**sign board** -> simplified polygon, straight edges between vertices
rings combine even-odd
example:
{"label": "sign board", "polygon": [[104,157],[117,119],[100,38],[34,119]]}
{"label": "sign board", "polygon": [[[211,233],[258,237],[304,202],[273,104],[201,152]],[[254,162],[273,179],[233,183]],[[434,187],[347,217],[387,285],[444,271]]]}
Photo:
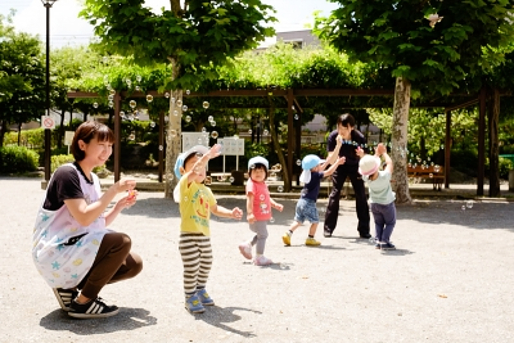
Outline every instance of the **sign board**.
{"label": "sign board", "polygon": [[222,152],[220,152],[224,155],[231,156],[243,156],[244,154],[244,139],[243,139],[236,137],[224,137],[226,138],[218,139],[217,143],[221,145],[222,145]]}
{"label": "sign board", "polygon": [[208,133],[198,132],[182,132],[182,152],[184,152],[196,145],[203,145],[207,147],[209,147],[209,137]]}
{"label": "sign board", "polygon": [[50,116],[42,116],[41,119],[41,124],[44,129],[54,129],[55,127],[55,123],[54,119]]}
{"label": "sign board", "polygon": [[64,142],[64,144],[70,146],[72,143],[74,136],[75,131],[65,131]]}

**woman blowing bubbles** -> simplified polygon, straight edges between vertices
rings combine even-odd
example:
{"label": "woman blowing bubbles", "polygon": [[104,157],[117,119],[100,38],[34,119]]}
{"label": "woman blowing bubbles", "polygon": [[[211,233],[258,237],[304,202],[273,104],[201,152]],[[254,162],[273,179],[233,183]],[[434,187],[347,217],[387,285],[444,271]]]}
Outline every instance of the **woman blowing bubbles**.
{"label": "woman blowing bubbles", "polygon": [[[61,166],[54,173],[49,182],[44,200],[38,212],[33,237],[33,259],[36,267],[47,283],[52,287],[61,307],[70,316],[78,318],[91,318],[108,317],[118,313],[118,307],[106,305],[98,295],[101,289],[107,284],[135,277],[142,269],[142,259],[131,251],[131,240],[126,234],[115,232],[107,228],[122,210],[135,204],[137,195],[135,180],[122,179],[114,184],[102,196],[98,177],[92,171],[95,167],[104,165],[112,153],[113,133],[107,126],[97,122],[89,121],[80,125],[76,130],[71,149],[76,162]],[[128,195],[122,198],[111,208],[107,210],[108,206],[118,193],[129,191]]]}

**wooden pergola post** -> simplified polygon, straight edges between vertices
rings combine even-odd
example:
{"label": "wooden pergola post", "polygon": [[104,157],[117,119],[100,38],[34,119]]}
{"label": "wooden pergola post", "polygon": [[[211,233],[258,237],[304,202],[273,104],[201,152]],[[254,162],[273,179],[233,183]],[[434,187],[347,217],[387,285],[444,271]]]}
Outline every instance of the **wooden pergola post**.
{"label": "wooden pergola post", "polygon": [[486,105],[486,88],[483,86],[480,91],[479,96],[479,110],[478,133],[478,161],[477,184],[477,196],[484,196],[484,185],[485,163],[485,127]]}
{"label": "wooden pergola post", "polygon": [[445,189],[449,189],[450,168],[450,164],[451,142],[451,110],[447,110],[446,112],[445,110],[446,116],[446,128],[444,156],[445,156],[444,176],[445,184]]}
{"label": "wooden pergola post", "polygon": [[294,125],[293,110],[293,106],[294,98],[292,89],[287,89],[287,101],[288,105],[287,109],[288,113],[288,150],[287,159],[289,180],[289,184],[285,185],[284,184],[286,191],[290,191],[292,186],[293,166],[293,151],[292,147],[294,146]]}

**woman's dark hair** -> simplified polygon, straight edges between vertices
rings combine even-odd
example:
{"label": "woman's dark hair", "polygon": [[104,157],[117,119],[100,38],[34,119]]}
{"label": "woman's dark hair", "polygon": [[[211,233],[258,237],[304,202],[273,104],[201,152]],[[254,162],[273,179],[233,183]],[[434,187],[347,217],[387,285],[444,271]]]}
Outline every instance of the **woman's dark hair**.
{"label": "woman's dark hair", "polygon": [[79,126],[75,132],[71,147],[71,151],[76,161],[82,161],[85,157],[85,152],[79,148],[79,140],[81,140],[88,145],[92,139],[96,138],[100,142],[109,141],[107,142],[114,143],[115,139],[114,135],[111,129],[106,125],[96,121],[86,121]]}
{"label": "woman's dark hair", "polygon": [[354,127],[355,125],[355,120],[353,116],[351,114],[347,113],[339,116],[337,120],[337,125],[341,124],[344,127],[348,127],[348,124],[350,127]]}
{"label": "woman's dark hair", "polygon": [[252,165],[249,170],[249,178],[251,178],[252,171],[256,169],[264,169],[266,174],[265,179],[266,180],[268,176],[268,170],[264,164],[260,163],[256,163]]}

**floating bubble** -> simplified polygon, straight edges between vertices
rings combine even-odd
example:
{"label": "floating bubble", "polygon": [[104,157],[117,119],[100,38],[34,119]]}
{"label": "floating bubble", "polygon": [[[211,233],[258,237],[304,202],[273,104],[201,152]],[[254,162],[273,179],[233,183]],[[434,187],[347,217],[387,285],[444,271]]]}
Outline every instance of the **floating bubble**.
{"label": "floating bubble", "polygon": [[152,129],[153,128],[156,126],[156,123],[152,121],[152,123],[151,121],[149,125]]}
{"label": "floating bubble", "polygon": [[135,100],[131,100],[129,103],[129,105],[131,108],[135,108],[137,106],[137,102]]}
{"label": "floating bubble", "polygon": [[174,97],[172,97],[171,100],[172,103],[175,103],[176,102],[176,98]]}
{"label": "floating bubble", "polygon": [[147,102],[152,102],[153,100],[153,95],[149,94],[145,96],[147,97],[146,98]]}
{"label": "floating bubble", "polygon": [[120,111],[119,115],[121,116],[119,117],[125,118],[125,112],[124,111]]}
{"label": "floating bubble", "polygon": [[299,158],[296,162],[297,165],[300,166],[301,166],[302,163],[300,159]]}
{"label": "floating bubble", "polygon": [[114,95],[110,94],[108,96],[108,100],[111,101],[115,100],[114,99]]}
{"label": "floating bubble", "polygon": [[281,164],[277,164],[276,166],[275,164],[275,170],[278,172],[282,170],[282,165]]}
{"label": "floating bubble", "polygon": [[169,98],[170,96],[169,92],[165,92],[164,96],[165,98]]}
{"label": "floating bubble", "polygon": [[186,90],[186,95],[190,95],[191,91],[190,93],[190,90]]}
{"label": "floating bubble", "polygon": [[252,130],[250,128],[248,131],[248,134],[252,135],[250,134],[252,134]]}
{"label": "floating bubble", "polygon": [[466,210],[466,206],[464,205],[463,204],[461,208],[464,212]]}
{"label": "floating bubble", "polygon": [[264,130],[263,133],[264,136],[266,136],[270,133],[269,132],[268,130]]}
{"label": "floating bubble", "polygon": [[202,103],[202,105],[204,109],[208,109],[210,105],[209,102],[205,101]]}
{"label": "floating bubble", "polygon": [[135,89],[136,91],[140,91],[141,87],[140,89],[140,86],[136,86]]}
{"label": "floating bubble", "polygon": [[299,118],[298,114],[295,114],[294,117],[295,120],[298,120]]}
{"label": "floating bubble", "polygon": [[164,148],[163,145],[159,145],[158,149],[160,150],[158,151],[163,151]]}
{"label": "floating bubble", "polygon": [[229,179],[229,182],[232,183],[233,183],[235,179],[233,179],[235,178],[231,176]]}
{"label": "floating bubble", "polygon": [[439,173],[440,169],[440,166],[438,165],[434,165],[434,172]]}
{"label": "floating bubble", "polygon": [[116,93],[117,92],[113,89],[109,90],[109,95],[113,95],[113,97]]}
{"label": "floating bubble", "polygon": [[135,134],[133,133],[131,133],[128,138],[130,140],[135,140]]}
{"label": "floating bubble", "polygon": [[113,89],[111,85],[112,84],[109,84],[105,87],[109,90]]}
{"label": "floating bubble", "polygon": [[473,200],[470,200],[466,201],[466,207],[470,209],[473,208],[474,202],[473,204]]}
{"label": "floating bubble", "polygon": [[201,131],[204,133],[208,132],[206,131],[208,130],[204,127],[202,127]]}
{"label": "floating bubble", "polygon": [[185,112],[188,110],[188,106],[187,105],[183,105],[182,107],[182,111]]}
{"label": "floating bubble", "polygon": [[211,176],[207,176],[205,179],[204,184],[206,185],[210,185],[212,184],[212,180]]}
{"label": "floating bubble", "polygon": [[164,119],[165,122],[167,123],[169,120],[168,116],[165,116]]}
{"label": "floating bubble", "polygon": [[141,82],[142,78],[141,75],[137,75],[136,78],[137,82]]}
{"label": "floating bubble", "polygon": [[183,103],[181,99],[178,99],[176,102],[177,106],[181,107]]}
{"label": "floating bubble", "polygon": [[444,144],[441,144],[440,148],[443,149],[444,149]]}
{"label": "floating bubble", "polygon": [[133,82],[129,79],[126,79],[126,83],[128,87],[130,87],[132,83]]}
{"label": "floating bubble", "polygon": [[167,179],[171,181],[174,179],[174,175],[171,173],[167,175]]}
{"label": "floating bubble", "polygon": [[283,192],[284,190],[283,186],[278,186],[277,189],[278,192]]}
{"label": "floating bubble", "polygon": [[170,136],[172,137],[176,137],[177,135],[177,131],[175,130],[170,130]]}
{"label": "floating bubble", "polygon": [[114,103],[113,101],[109,101],[108,104],[108,105],[111,109],[112,107],[113,109]]}
{"label": "floating bubble", "polygon": [[218,137],[219,136],[217,131],[212,131],[211,134],[211,136],[213,139],[217,139]]}
{"label": "floating bubble", "polygon": [[431,173],[429,173],[429,178],[433,178],[433,174]]}
{"label": "floating bubble", "polygon": [[272,216],[269,221],[271,222],[269,223],[274,223],[275,221],[275,220]]}
{"label": "floating bubble", "polygon": [[210,122],[211,126],[215,127],[216,125],[216,120],[215,122],[214,120]]}
{"label": "floating bubble", "polygon": [[208,117],[208,121],[211,122],[214,120],[213,116],[212,115]]}
{"label": "floating bubble", "polygon": [[173,113],[174,116],[178,116],[179,113],[178,110],[174,110]]}
{"label": "floating bubble", "polygon": [[187,115],[185,118],[186,123],[187,122],[190,122],[191,120],[191,116]]}
{"label": "floating bubble", "polygon": [[99,107],[99,105],[96,101],[94,104],[93,102],[93,106],[95,109]]}

